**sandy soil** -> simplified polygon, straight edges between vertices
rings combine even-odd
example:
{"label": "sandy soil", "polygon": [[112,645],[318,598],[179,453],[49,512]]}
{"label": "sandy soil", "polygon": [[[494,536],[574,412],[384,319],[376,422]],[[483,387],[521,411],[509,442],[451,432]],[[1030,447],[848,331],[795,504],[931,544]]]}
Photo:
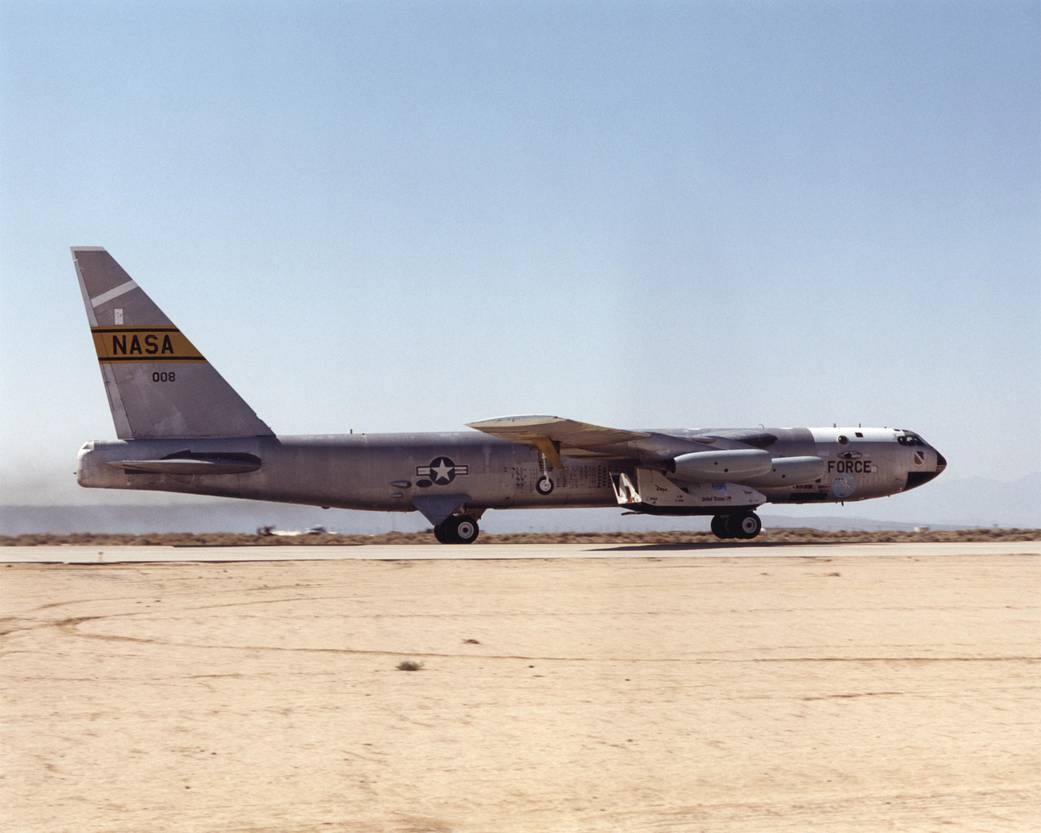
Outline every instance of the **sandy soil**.
{"label": "sandy soil", "polygon": [[[0,829],[9,833],[215,831],[299,833],[555,831],[1037,831],[1041,825],[1041,557],[999,554],[983,557],[866,557],[384,562],[351,561],[81,566],[9,565],[0,569],[3,705],[0,721]],[[424,665],[418,672],[396,670],[405,659]]]}

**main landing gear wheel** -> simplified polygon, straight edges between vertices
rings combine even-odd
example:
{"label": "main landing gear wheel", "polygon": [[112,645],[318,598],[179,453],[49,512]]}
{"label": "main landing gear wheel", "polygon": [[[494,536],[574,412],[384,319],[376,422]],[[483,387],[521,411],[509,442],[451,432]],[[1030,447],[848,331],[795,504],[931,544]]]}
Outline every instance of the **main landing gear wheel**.
{"label": "main landing gear wheel", "polygon": [[713,517],[711,524],[711,530],[718,537],[722,539],[751,539],[757,537],[762,528],[761,520],[755,513],[750,512],[740,512],[728,515],[717,515]]}
{"label": "main landing gear wheel", "polygon": [[724,539],[730,537],[727,531],[727,524],[728,516],[724,515],[716,515],[712,517],[711,526],[711,531],[717,538]]}
{"label": "main landing gear wheel", "polygon": [[434,528],[435,537],[438,542],[444,544],[469,544],[474,542],[479,534],[479,527],[477,521],[468,515],[459,515],[450,517]]}
{"label": "main landing gear wheel", "polygon": [[730,515],[727,522],[727,527],[730,537],[741,539],[751,539],[756,537],[760,533],[762,526],[761,519],[753,512],[745,512]]}
{"label": "main landing gear wheel", "polygon": [[464,544],[469,544],[474,542],[477,538],[479,534],[479,529],[477,521],[471,517],[466,515],[453,518],[454,522],[453,537],[455,543]]}

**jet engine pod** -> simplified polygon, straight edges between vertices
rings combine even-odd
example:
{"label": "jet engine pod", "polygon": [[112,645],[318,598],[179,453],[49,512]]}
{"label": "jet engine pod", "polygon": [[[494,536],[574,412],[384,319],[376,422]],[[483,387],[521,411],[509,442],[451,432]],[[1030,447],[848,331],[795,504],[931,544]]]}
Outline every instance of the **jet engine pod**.
{"label": "jet engine pod", "polygon": [[747,482],[752,483],[759,487],[781,487],[809,483],[825,474],[825,464],[822,458],[815,456],[796,456],[773,458],[771,471],[761,476],[747,478]]}
{"label": "jet engine pod", "polygon": [[681,480],[722,482],[754,477],[769,473],[773,463],[770,452],[756,449],[730,450],[694,452],[678,456],[673,461],[674,468],[673,473],[674,477]]}

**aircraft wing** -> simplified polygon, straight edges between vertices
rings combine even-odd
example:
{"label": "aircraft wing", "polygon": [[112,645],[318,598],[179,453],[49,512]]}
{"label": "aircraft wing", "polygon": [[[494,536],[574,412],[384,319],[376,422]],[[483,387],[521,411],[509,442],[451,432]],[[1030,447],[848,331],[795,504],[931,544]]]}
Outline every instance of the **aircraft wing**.
{"label": "aircraft wing", "polygon": [[555,416],[535,415],[510,416],[469,423],[469,427],[508,441],[526,443],[535,447],[547,457],[554,466],[560,465],[560,454],[577,451],[590,453],[597,456],[616,456],[637,450],[632,444],[651,437],[651,433],[605,427]]}

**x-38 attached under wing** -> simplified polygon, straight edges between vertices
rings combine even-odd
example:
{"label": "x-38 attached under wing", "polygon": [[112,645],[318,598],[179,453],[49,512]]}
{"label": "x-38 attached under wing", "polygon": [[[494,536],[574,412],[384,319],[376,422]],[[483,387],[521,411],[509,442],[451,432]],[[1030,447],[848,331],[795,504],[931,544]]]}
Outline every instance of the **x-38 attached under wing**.
{"label": "x-38 attached under wing", "polygon": [[469,543],[477,539],[480,519],[488,509],[616,506],[628,512],[712,516],[712,530],[721,538],[752,538],[762,529],[755,510],[765,503],[845,502],[895,494],[925,483],[945,469],[946,459],[915,432],[894,428],[622,429],[554,416],[510,416],[470,423],[467,432],[390,434],[276,435],[104,248],[75,246],[72,251],[97,359],[119,440],[87,442],[79,453],[78,481],[86,487],[156,490],[380,511],[421,512],[432,524],[436,538],[443,543]]}

